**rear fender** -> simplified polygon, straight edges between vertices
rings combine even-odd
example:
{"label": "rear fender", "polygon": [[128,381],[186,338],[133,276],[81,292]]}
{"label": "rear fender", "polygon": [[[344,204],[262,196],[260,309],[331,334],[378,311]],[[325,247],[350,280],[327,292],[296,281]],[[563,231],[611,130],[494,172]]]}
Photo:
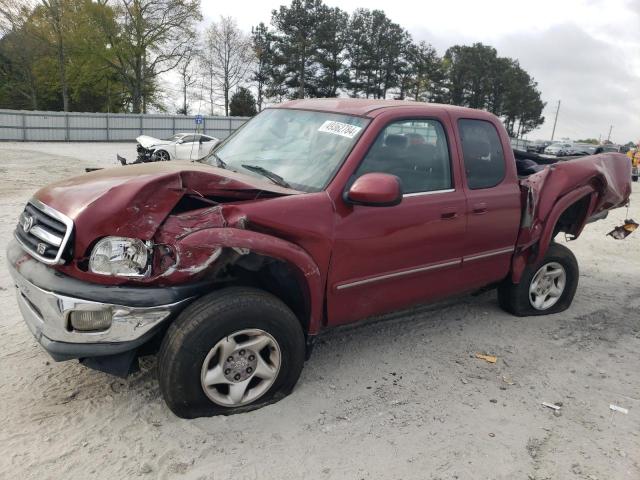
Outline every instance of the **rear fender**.
{"label": "rear fender", "polygon": [[534,232],[527,243],[519,246],[512,260],[511,279],[513,283],[519,283],[527,264],[535,264],[543,259],[554,237],[556,226],[563,213],[573,205],[589,196],[588,207],[581,212],[580,216],[573,225],[570,233],[574,239],[579,236],[588,220],[589,216],[596,206],[597,195],[592,185],[585,185],[563,196],[556,202],[543,223],[542,228]]}

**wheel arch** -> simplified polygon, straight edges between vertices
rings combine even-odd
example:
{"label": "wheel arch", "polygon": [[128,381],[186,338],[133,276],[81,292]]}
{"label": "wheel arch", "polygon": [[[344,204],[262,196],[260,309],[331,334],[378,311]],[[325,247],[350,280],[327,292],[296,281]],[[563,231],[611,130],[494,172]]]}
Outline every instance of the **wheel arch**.
{"label": "wheel arch", "polygon": [[[198,231],[180,240],[177,246],[181,258],[195,258],[198,252],[205,250],[211,251],[222,247],[222,253],[218,259],[200,272],[199,276],[205,279],[209,278],[219,285],[253,286],[269,292],[284,302],[299,319],[306,335],[316,335],[322,326],[324,301],[322,276],[320,270],[309,254],[297,245],[282,239],[258,232],[231,228],[213,228]],[[193,265],[185,270],[194,269]]]}
{"label": "wheel arch", "polygon": [[538,239],[526,248],[518,252],[513,258],[511,280],[515,283],[519,283],[525,267],[530,264],[534,264],[542,260],[546,254],[550,245],[558,233],[563,232],[571,235],[573,240],[579,236],[587,222],[590,214],[595,206],[597,195],[593,186],[588,185],[577,189],[561,197],[555,204],[544,221]]}

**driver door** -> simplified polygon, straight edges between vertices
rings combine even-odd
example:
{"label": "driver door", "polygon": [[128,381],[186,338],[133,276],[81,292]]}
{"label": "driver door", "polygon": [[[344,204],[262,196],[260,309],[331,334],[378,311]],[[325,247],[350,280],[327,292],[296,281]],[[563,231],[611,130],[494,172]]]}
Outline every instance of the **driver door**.
{"label": "driver door", "polygon": [[388,207],[347,205],[339,209],[347,213],[337,215],[333,250],[328,279],[328,318],[331,325],[343,324],[444,296],[459,290],[464,281],[460,276],[466,226],[466,200],[459,178],[453,175],[457,154],[449,145],[444,127],[445,121],[418,118],[393,122],[384,128],[356,171],[355,177],[374,172],[388,173],[398,176],[403,187],[403,200],[398,206]]}

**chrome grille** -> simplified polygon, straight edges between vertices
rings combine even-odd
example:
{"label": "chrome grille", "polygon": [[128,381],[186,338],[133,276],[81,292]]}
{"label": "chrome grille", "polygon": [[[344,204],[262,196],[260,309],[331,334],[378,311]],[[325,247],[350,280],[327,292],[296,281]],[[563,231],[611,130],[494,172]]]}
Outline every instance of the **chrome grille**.
{"label": "chrome grille", "polygon": [[73,230],[73,223],[71,219],[34,198],[27,203],[19,219],[14,235],[23,248],[32,256],[46,264],[57,264],[64,263],[64,254]]}

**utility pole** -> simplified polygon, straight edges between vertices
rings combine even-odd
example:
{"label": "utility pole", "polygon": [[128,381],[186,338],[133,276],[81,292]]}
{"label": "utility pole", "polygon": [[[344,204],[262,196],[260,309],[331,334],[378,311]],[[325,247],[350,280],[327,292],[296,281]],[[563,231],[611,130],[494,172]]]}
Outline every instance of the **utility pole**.
{"label": "utility pole", "polygon": [[559,100],[558,99],[558,103],[555,117],[554,122],[551,139],[552,142],[554,138],[557,121],[560,108],[561,101]]}
{"label": "utility pole", "polygon": [[607,139],[607,141],[610,141],[610,139],[612,131],[613,125],[611,125],[610,128],[609,133]]}

